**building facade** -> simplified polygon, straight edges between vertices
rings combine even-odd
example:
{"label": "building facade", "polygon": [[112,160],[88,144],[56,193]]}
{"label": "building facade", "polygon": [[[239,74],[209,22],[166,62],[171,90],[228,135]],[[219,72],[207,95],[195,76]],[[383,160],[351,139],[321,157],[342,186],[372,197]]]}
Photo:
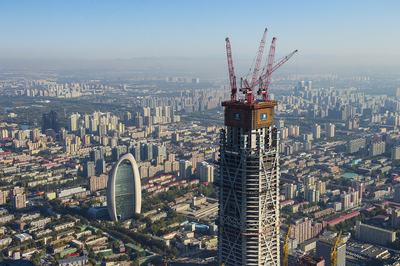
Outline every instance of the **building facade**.
{"label": "building facade", "polygon": [[220,143],[219,174],[216,183],[219,188],[218,249],[218,263],[228,266],[232,265],[280,265],[279,228],[279,155],[278,151],[279,141],[278,129],[273,126],[274,107],[278,104],[274,101],[268,101],[249,104],[242,102],[233,101],[222,103],[225,108],[225,129],[221,130]]}
{"label": "building facade", "polygon": [[134,214],[141,212],[141,183],[140,176],[137,164],[132,154],[128,153],[120,158],[120,159],[114,166],[108,181],[107,190],[107,203],[109,215],[113,221],[118,221],[133,218]]}

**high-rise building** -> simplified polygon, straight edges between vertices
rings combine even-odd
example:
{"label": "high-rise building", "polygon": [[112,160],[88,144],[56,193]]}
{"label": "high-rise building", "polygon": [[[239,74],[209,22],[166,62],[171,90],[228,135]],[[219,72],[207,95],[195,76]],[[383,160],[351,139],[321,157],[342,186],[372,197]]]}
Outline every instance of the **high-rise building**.
{"label": "high-rise building", "polygon": [[373,141],[370,146],[369,152],[370,156],[377,156],[385,153],[385,149],[386,143],[383,141]]}
{"label": "high-rise building", "polygon": [[313,128],[313,138],[316,139],[320,139],[321,135],[321,126],[317,124],[315,124]]}
{"label": "high-rise building", "polygon": [[75,113],[70,115],[69,128],[71,132],[76,132],[78,130],[78,126],[79,114]]}
{"label": "high-rise building", "polygon": [[398,160],[396,161],[400,160],[400,146],[396,146],[392,148],[391,159],[394,160]]}
{"label": "high-rise building", "polygon": [[6,204],[7,200],[8,191],[1,191],[0,189],[0,205],[2,205]]}
{"label": "high-rise building", "polygon": [[283,192],[285,196],[285,199],[292,199],[297,196],[296,195],[297,186],[295,184],[289,183],[287,183],[283,185]]}
{"label": "high-rise building", "polygon": [[201,183],[202,182],[213,182],[214,180],[214,166],[206,162],[197,162],[198,166],[196,168],[197,175]]}
{"label": "high-rise building", "polygon": [[240,101],[230,101],[221,103],[225,108],[225,126],[220,135],[220,147],[219,174],[216,184],[219,188],[218,249],[218,264],[223,263],[227,266],[248,265],[280,265],[279,216],[279,137],[277,128],[273,127],[274,107],[278,104],[274,101],[257,102],[250,104]]}
{"label": "high-rise building", "polygon": [[95,165],[95,169],[96,175],[100,175],[105,173],[106,171],[106,163],[104,159],[99,159],[101,160],[97,160]]}
{"label": "high-rise building", "polygon": [[26,194],[24,193],[21,193],[17,194],[12,197],[12,201],[14,209],[18,209],[25,208],[26,206]]}
{"label": "high-rise building", "polygon": [[[335,237],[322,237],[317,240],[316,249],[316,255],[324,258],[326,266],[331,266],[331,259],[332,249],[335,239]],[[341,242],[338,246],[336,251],[337,257],[337,266],[345,266],[346,264],[346,244],[345,242]]]}
{"label": "high-rise building", "polygon": [[54,130],[55,133],[58,133],[60,128],[59,127],[58,116],[56,112],[52,110],[48,113],[43,114],[42,117],[42,133],[46,133],[46,130],[50,129]]}
{"label": "high-rise building", "polygon": [[322,230],[322,224],[313,222],[313,220],[308,218],[309,217],[305,217],[294,221],[291,226],[292,230],[291,233],[291,237],[297,240],[298,243],[300,244],[309,239],[316,237]]}
{"label": "high-rise building", "polygon": [[94,176],[96,174],[95,167],[95,163],[92,161],[87,161],[85,167],[85,176],[89,178],[92,176]]}
{"label": "high-rise building", "polygon": [[186,179],[190,177],[192,173],[192,166],[190,161],[186,160],[180,160],[179,163],[179,178],[182,179]]}
{"label": "high-rise building", "polygon": [[102,175],[98,176],[91,176],[90,179],[89,184],[90,190],[91,192],[95,192],[95,191],[103,189],[107,187],[108,176],[106,175]]}
{"label": "high-rise building", "polygon": [[400,98],[400,88],[399,86],[396,90],[396,97],[399,98]]}
{"label": "high-rise building", "polygon": [[334,138],[335,136],[335,124],[331,123],[329,123],[327,129],[327,134],[328,138]]}
{"label": "high-rise building", "polygon": [[132,154],[128,153],[121,157],[119,161],[114,166],[107,184],[107,203],[109,215],[113,221],[125,220],[133,217],[137,213],[141,213],[141,183],[139,171],[137,164]]}

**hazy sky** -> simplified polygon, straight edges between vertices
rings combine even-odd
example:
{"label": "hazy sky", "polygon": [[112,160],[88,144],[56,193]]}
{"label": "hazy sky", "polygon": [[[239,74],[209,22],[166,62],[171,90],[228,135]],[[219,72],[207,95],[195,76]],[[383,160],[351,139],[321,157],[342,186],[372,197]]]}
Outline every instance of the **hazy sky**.
{"label": "hazy sky", "polygon": [[302,56],[338,56],[352,60],[364,60],[397,61],[400,56],[400,0],[340,0],[330,1],[316,0],[270,1],[266,0],[258,1],[176,0],[111,1],[63,0],[0,0],[0,58],[62,58],[109,59],[121,58],[173,56],[196,57],[207,57],[224,56],[224,38],[230,35],[235,56],[249,56],[253,58],[264,27],[269,27],[269,40],[274,36],[278,37],[277,53],[285,54],[294,49],[299,49]]}

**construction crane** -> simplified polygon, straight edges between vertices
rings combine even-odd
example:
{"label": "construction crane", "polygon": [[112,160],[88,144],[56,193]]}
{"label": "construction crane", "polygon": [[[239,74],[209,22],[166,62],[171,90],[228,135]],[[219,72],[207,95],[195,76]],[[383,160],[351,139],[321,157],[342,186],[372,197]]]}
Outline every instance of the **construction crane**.
{"label": "construction crane", "polygon": [[[271,45],[269,58],[267,66],[265,73],[260,76],[259,83],[255,83],[255,85],[260,85],[259,92],[262,96],[263,100],[265,101],[269,100],[269,96],[268,92],[269,88],[271,82],[272,74],[273,73],[290,59],[294,54],[298,52],[298,50],[295,50],[286,56],[279,60],[278,61],[278,62],[273,65],[272,66],[275,55],[275,46],[274,39]],[[276,37],[275,40],[276,42]]]}
{"label": "construction crane", "polygon": [[236,85],[236,79],[233,62],[232,55],[231,45],[228,36],[225,40],[226,42],[226,50],[228,66],[228,70],[230,83],[231,93],[231,101],[236,101],[237,86]]}
{"label": "construction crane", "polygon": [[260,69],[261,64],[264,51],[265,43],[267,35],[267,28],[265,28],[262,38],[260,42],[258,50],[255,58],[255,62],[252,76],[251,80],[251,84],[250,85],[247,79],[248,78],[241,78],[241,82],[240,91],[242,91],[245,95],[246,101],[250,103],[254,101],[253,90],[252,92],[253,86],[254,85],[258,78],[258,73]]}
{"label": "construction crane", "polygon": [[264,51],[265,43],[267,35],[267,28],[265,28],[265,30],[259,46],[256,58],[256,60],[254,68],[251,82],[250,86],[252,87],[257,80],[258,73],[260,68]]}
{"label": "construction crane", "polygon": [[331,250],[331,266],[337,266],[337,249],[339,245],[340,245],[342,240],[341,239],[342,231],[340,231],[334,240]]}
{"label": "construction crane", "polygon": [[283,250],[283,266],[288,266],[289,247],[289,240],[291,228],[291,225],[289,224],[287,232],[284,239]]}
{"label": "construction crane", "polygon": [[275,36],[272,40],[268,57],[266,72],[266,79],[263,81],[262,79],[259,87],[258,94],[261,94],[264,101],[267,101],[268,99],[268,95],[267,91],[269,86],[270,80],[271,82],[272,71],[275,55],[276,40]]}
{"label": "construction crane", "polygon": [[[256,86],[260,86],[258,93],[262,95],[262,101],[269,101],[268,93],[269,85],[271,81],[271,76],[273,72],[274,72],[291,58],[297,51],[297,49],[277,62],[274,61],[275,56],[276,38],[274,37],[272,41],[267,61],[266,63],[265,72],[258,77],[259,73],[264,50],[267,33],[267,29],[265,29],[256,55],[255,63],[250,83],[248,81],[246,78],[240,78],[240,89],[245,95],[245,101],[250,104],[254,103],[255,99],[253,92],[253,90]],[[229,78],[230,82],[231,94],[231,101],[237,101],[237,92],[236,77],[233,64],[231,44],[229,38],[226,38],[226,49],[228,65]]]}

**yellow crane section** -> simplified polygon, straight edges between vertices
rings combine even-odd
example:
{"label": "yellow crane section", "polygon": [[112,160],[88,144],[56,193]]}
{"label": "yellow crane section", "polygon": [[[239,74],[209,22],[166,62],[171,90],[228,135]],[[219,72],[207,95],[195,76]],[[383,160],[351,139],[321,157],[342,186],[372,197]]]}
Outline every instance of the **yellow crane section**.
{"label": "yellow crane section", "polygon": [[341,230],[336,237],[333,243],[331,250],[331,266],[337,266],[337,249],[341,242],[341,238],[342,232]]}
{"label": "yellow crane section", "polygon": [[287,232],[284,239],[283,250],[283,266],[288,266],[289,247],[289,239],[290,235],[291,225],[289,225],[288,228]]}

